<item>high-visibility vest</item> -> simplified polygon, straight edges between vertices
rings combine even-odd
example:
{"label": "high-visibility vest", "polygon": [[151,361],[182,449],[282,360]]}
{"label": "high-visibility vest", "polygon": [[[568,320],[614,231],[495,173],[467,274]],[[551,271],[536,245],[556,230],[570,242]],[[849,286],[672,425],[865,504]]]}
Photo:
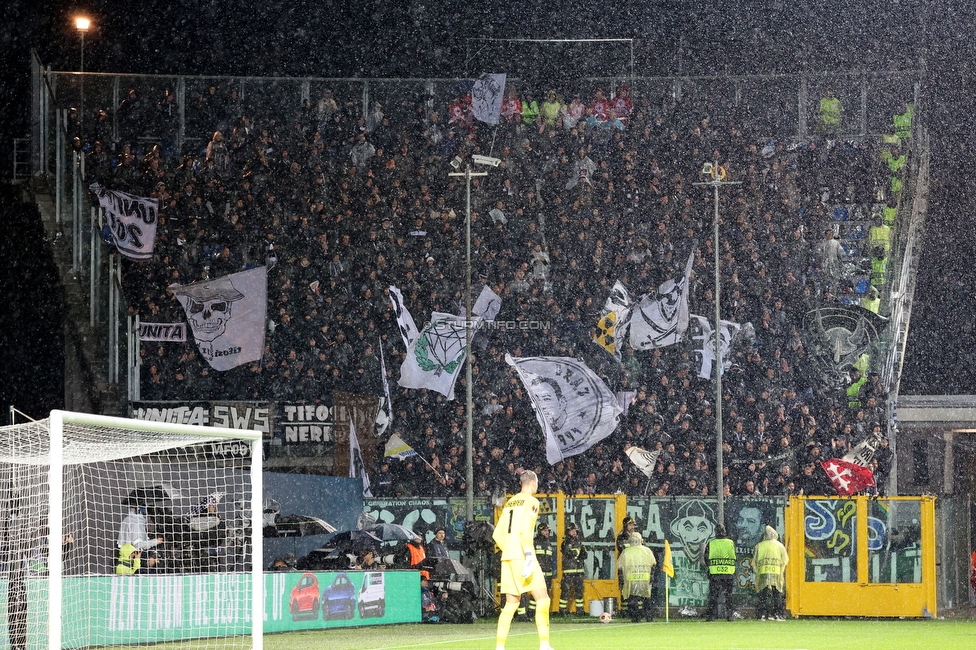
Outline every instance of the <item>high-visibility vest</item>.
{"label": "high-visibility vest", "polygon": [[734,544],[731,539],[721,538],[710,540],[708,547],[708,563],[709,573],[715,575],[734,575],[735,571],[736,559]]}
{"label": "high-visibility vest", "polygon": [[910,138],[911,134],[914,111],[914,104],[908,104],[904,113],[894,115],[893,119],[895,134],[901,138]]}
{"label": "high-visibility vest", "polygon": [[884,225],[875,225],[870,227],[869,231],[868,240],[869,249],[873,250],[880,245],[886,252],[890,251],[891,243],[891,230],[890,226]]}
{"label": "high-visibility vest", "polygon": [[537,101],[533,100],[523,102],[523,110],[522,114],[523,120],[526,124],[531,124],[535,122],[539,113],[539,106]]}
{"label": "high-visibility vest", "polygon": [[872,258],[871,285],[879,288],[884,286],[886,279],[886,274],[887,258]]}
{"label": "high-visibility vest", "polygon": [[878,314],[879,312],[881,301],[880,297],[873,299],[868,297],[864,297],[861,301],[861,306],[871,312]]}
{"label": "high-visibility vest", "polygon": [[840,124],[841,112],[841,106],[838,98],[821,98],[819,110],[821,122],[826,126],[836,126]]}
{"label": "high-visibility vest", "polygon": [[883,223],[886,225],[892,225],[896,222],[897,209],[896,207],[882,207]]}

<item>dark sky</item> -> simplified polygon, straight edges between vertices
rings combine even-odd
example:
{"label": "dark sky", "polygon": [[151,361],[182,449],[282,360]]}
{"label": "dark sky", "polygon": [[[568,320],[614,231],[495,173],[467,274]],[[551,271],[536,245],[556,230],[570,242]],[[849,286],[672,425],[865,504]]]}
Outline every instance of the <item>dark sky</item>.
{"label": "dark sky", "polygon": [[[976,393],[976,347],[973,342],[974,215],[973,152],[976,130],[972,112],[974,80],[967,62],[973,59],[971,31],[976,10],[972,3],[893,0],[815,0],[807,2],[727,0],[554,3],[550,1],[388,0],[274,0],[247,3],[228,0],[61,1],[9,0],[3,4],[0,31],[0,136],[5,144],[28,131],[29,53],[34,48],[53,69],[74,70],[79,64],[79,39],[71,17],[84,12],[95,23],[84,44],[87,71],[183,74],[286,76],[465,76],[486,66],[515,75],[554,79],[621,72],[629,53],[624,48],[532,47],[486,48],[468,61],[467,37],[634,38],[637,74],[657,75],[722,73],[745,74],[807,70],[908,69],[927,66],[921,110],[933,134],[933,186],[902,393]],[[2,238],[39,242],[4,223]],[[0,368],[0,381],[8,383],[16,368]],[[5,293],[23,290],[6,279],[0,285]],[[37,341],[12,341],[8,336],[3,345],[36,346]],[[2,157],[0,172],[8,172],[9,156]],[[25,271],[44,278],[43,267]]]}

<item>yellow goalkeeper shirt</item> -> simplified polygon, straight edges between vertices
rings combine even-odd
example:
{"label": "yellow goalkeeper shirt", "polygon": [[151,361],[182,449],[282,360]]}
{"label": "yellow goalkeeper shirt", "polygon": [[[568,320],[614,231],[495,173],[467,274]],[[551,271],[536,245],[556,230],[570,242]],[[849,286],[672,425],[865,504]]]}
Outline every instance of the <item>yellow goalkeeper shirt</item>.
{"label": "yellow goalkeeper shirt", "polygon": [[533,496],[520,493],[507,500],[493,533],[493,539],[502,552],[501,560],[523,560],[526,552],[534,552],[534,537],[535,527],[538,515],[539,501]]}

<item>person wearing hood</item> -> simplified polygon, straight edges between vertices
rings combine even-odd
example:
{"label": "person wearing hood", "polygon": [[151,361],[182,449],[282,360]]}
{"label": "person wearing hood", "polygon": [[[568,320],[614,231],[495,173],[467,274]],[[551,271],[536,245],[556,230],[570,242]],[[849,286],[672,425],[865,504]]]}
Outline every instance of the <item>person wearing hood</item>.
{"label": "person wearing hood", "polygon": [[656,560],[653,552],[642,544],[642,537],[638,532],[634,532],[626,539],[625,546],[618,559],[618,569],[622,582],[621,596],[627,607],[628,614],[633,622],[637,623],[642,620],[650,622],[653,618],[651,610],[651,582],[653,570],[656,565]]}
{"label": "person wearing hood", "polygon": [[757,611],[757,619],[762,620],[770,619],[777,620],[785,620],[785,572],[789,557],[786,548],[779,540],[778,535],[775,529],[767,525],[762,540],[754,548],[752,563],[756,573],[756,586],[759,596]]}
{"label": "person wearing hood", "polygon": [[141,552],[132,543],[125,543],[120,547],[118,561],[115,572],[119,575],[132,575],[137,573],[141,568]]}

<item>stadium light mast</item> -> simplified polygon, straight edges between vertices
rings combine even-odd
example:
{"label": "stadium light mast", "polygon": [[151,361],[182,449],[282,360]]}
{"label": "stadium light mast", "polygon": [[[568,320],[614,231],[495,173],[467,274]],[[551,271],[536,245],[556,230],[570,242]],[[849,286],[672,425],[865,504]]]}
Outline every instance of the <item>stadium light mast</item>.
{"label": "stadium light mast", "polygon": [[[472,373],[473,356],[471,351],[472,333],[471,328],[472,310],[471,265],[471,177],[488,176],[487,172],[473,172],[469,162],[463,172],[457,171],[447,174],[453,177],[464,177],[466,184],[466,221],[465,302],[466,398],[466,423],[465,446],[466,472],[466,523],[470,524],[474,520],[473,503],[473,418]],[[497,166],[499,160],[483,156],[475,156],[475,163]],[[457,170],[463,162],[458,156],[451,160],[451,166]]]}
{"label": "stadium light mast", "polygon": [[85,120],[84,75],[84,50],[85,36],[91,26],[91,22],[89,18],[82,16],[75,17],[75,26],[80,35],[80,71],[81,75],[80,84],[80,111],[79,118],[81,129],[82,140],[84,140],[85,132]]}
{"label": "stadium light mast", "polygon": [[715,356],[713,363],[716,391],[716,463],[717,493],[717,522],[725,525],[724,508],[724,468],[722,408],[722,364],[721,341],[720,292],[721,287],[719,241],[719,189],[724,186],[741,184],[741,182],[726,181],[727,168],[720,166],[716,160],[714,163],[705,163],[701,171],[701,175],[709,177],[709,181],[694,183],[695,186],[711,186],[714,190],[714,221],[713,225],[714,249],[714,292],[715,308],[713,329]]}

